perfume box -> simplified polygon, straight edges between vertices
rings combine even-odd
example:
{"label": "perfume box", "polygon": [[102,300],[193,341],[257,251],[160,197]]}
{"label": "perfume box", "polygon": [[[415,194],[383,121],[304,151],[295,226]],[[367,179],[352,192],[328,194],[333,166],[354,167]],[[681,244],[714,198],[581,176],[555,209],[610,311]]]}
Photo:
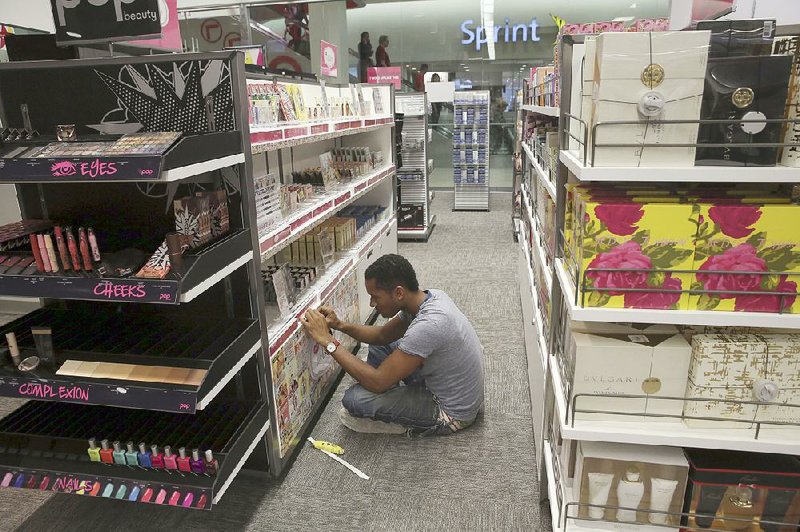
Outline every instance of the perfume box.
{"label": "perfume box", "polygon": [[597,146],[592,158],[594,166],[656,166],[661,167],[692,166],[695,158],[695,147],[644,147],[645,144],[693,144],[697,138],[698,124],[650,124],[654,120],[696,120],[700,118],[708,51],[709,31],[686,31],[682,32],[637,33],[605,33],[597,37],[593,94],[592,126],[607,122],[623,121],[627,124],[597,126],[594,139],[595,144],[627,144],[633,147]]}
{"label": "perfume box", "polygon": [[[572,332],[567,339],[565,348],[566,368],[572,368],[572,397],[587,394],[591,395],[575,398],[576,419],[591,420],[610,420],[626,422],[671,421],[680,422],[683,405],[681,400],[658,399],[661,397],[683,398],[686,388],[691,349],[685,338],[676,331],[669,333],[653,333],[631,328],[620,327],[617,331]],[[658,414],[676,417],[672,418],[656,418],[636,414]],[[643,396],[635,398],[619,398],[620,395]],[[587,409],[611,413],[580,412]]]}
{"label": "perfume box", "polygon": [[602,521],[583,520],[576,522],[582,527],[639,532],[659,532],[680,526],[679,517],[671,514],[679,514],[682,508],[689,474],[689,465],[682,449],[672,447],[581,441],[578,445],[572,498],[579,503],[578,516],[588,519],[597,519]]}
{"label": "perfume box", "polygon": [[407,228],[421,228],[425,226],[424,211],[424,205],[402,204],[399,208],[398,227]]}
{"label": "perfume box", "polygon": [[[731,120],[731,123],[711,124],[702,124],[698,136],[696,165],[729,166],[774,166],[777,161],[779,147],[747,146],[753,144],[782,142],[782,123],[757,122],[760,119],[784,119],[792,59],[788,56],[758,56],[754,57],[731,57],[710,59],[703,96],[701,118],[708,120]],[[713,147],[703,146],[704,143],[730,144],[733,146]]]}
{"label": "perfume box", "polygon": [[[689,515],[683,524],[693,530],[711,529],[716,530],[737,530],[775,532],[795,532],[800,519],[800,461],[794,456],[724,450],[686,449],[686,455],[690,465],[688,485],[685,500],[685,508]],[[752,520],[752,524],[747,524],[746,520]]]}
{"label": "perfume box", "polygon": [[[705,310],[797,313],[800,309],[800,302],[796,296],[800,279],[800,239],[796,230],[800,222],[800,205],[778,203],[747,204],[720,201],[716,203],[697,203],[692,217],[696,221],[698,230],[695,240],[694,259],[692,269],[699,272],[693,276],[692,289],[696,291],[689,298],[689,310]],[[741,273],[713,273],[736,271]]]}
{"label": "perfume box", "polygon": [[[692,351],[686,398],[715,399],[720,401],[686,401],[684,412],[686,416],[715,418],[716,420],[685,419],[685,423],[692,427],[717,428],[751,428],[754,421],[764,423],[762,429],[777,428],[773,423],[800,423],[800,408],[792,406],[800,403],[800,335],[792,334],[697,334],[692,337]],[[755,400],[771,404],[758,404]]]}
{"label": "perfume box", "polygon": [[746,19],[744,20],[707,20],[697,22],[697,30],[708,30],[711,32],[709,58],[770,55],[776,28],[776,19]]}
{"label": "perfume box", "polygon": [[[800,120],[800,36],[778,37],[774,43],[773,51],[774,55],[787,55],[792,58],[792,63],[788,94],[784,116],[788,120]],[[782,165],[796,167],[800,166],[800,145],[796,146],[789,146],[782,148],[780,161]],[[781,136],[785,144],[800,144],[800,122],[783,124]]]}

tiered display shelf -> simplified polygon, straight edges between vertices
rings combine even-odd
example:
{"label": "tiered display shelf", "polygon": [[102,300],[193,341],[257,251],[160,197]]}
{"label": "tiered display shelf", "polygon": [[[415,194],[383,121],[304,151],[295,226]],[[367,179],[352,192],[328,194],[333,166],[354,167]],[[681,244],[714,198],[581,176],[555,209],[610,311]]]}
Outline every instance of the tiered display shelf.
{"label": "tiered display shelf", "polygon": [[402,133],[400,142],[400,157],[402,164],[398,171],[399,186],[398,235],[401,240],[417,240],[426,241],[435,225],[435,216],[430,213],[429,175],[432,170],[433,160],[428,158],[429,131],[427,116],[427,98],[425,93],[399,93],[394,97],[397,114],[402,116]]}

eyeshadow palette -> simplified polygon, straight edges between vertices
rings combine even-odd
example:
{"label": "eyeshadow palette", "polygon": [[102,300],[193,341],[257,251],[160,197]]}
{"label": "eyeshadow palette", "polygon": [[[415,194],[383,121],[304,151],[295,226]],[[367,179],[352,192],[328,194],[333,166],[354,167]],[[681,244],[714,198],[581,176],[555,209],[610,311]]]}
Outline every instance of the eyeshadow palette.
{"label": "eyeshadow palette", "polygon": [[53,226],[53,222],[46,220],[37,220],[31,219],[14,222],[0,226],[0,251],[4,251],[16,248],[24,247],[29,243],[28,235],[35,233],[50,230]]}
{"label": "eyeshadow palette", "polygon": [[162,154],[180,138],[181,132],[145,132],[124,135],[113,142],[105,141],[75,142],[55,142],[20,153],[15,157],[24,158],[85,157],[93,157],[139,155],[157,155]]}

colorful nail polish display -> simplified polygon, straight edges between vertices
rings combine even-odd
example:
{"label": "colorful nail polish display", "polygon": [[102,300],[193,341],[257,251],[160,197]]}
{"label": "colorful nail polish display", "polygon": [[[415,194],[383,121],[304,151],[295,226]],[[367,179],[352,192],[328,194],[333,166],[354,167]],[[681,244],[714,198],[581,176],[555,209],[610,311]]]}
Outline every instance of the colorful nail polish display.
{"label": "colorful nail polish display", "polygon": [[113,441],[113,450],[112,454],[113,458],[113,463],[121,465],[126,465],[125,452],[122,450],[120,441]]}
{"label": "colorful nail polish display", "polygon": [[200,457],[198,449],[193,449],[192,454],[190,461],[190,468],[193,473],[201,474],[205,472],[205,466],[203,461]]}
{"label": "colorful nail polish display", "polygon": [[148,467],[148,468],[152,466],[151,457],[151,453],[146,447],[145,443],[141,442],[139,445],[138,462],[140,466],[144,467]]}
{"label": "colorful nail polish display", "polygon": [[109,447],[109,443],[107,439],[103,439],[101,442],[101,449],[99,453],[101,462],[110,464],[114,463],[114,456],[113,458],[114,451]]}
{"label": "colorful nail polish display", "polygon": [[151,445],[151,464],[153,468],[161,469],[165,468],[164,458],[164,454],[159,452],[158,445],[153,444],[155,445]]}
{"label": "colorful nail polish display", "polygon": [[132,441],[126,443],[125,461],[127,465],[132,465],[134,466],[139,465],[138,458],[138,454],[134,448],[134,445]]}
{"label": "colorful nail polish display", "polygon": [[186,456],[186,448],[182,447],[179,450],[179,456],[177,460],[178,470],[186,472],[191,472],[190,458]]}
{"label": "colorful nail polish display", "polygon": [[174,470],[178,469],[177,460],[177,456],[172,453],[170,446],[164,446],[164,465],[166,469]]}
{"label": "colorful nail polish display", "polygon": [[95,437],[88,440],[89,444],[88,453],[90,460],[94,462],[101,462],[100,453],[100,448],[97,447]]}

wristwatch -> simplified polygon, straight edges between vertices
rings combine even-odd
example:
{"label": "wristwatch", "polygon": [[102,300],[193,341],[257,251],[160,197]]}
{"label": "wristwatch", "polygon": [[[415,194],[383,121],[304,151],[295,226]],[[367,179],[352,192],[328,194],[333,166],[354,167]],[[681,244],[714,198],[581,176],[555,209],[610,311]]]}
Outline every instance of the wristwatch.
{"label": "wristwatch", "polygon": [[334,340],[328,343],[325,347],[326,351],[330,354],[333,354],[336,350],[341,344],[338,340],[334,339]]}

